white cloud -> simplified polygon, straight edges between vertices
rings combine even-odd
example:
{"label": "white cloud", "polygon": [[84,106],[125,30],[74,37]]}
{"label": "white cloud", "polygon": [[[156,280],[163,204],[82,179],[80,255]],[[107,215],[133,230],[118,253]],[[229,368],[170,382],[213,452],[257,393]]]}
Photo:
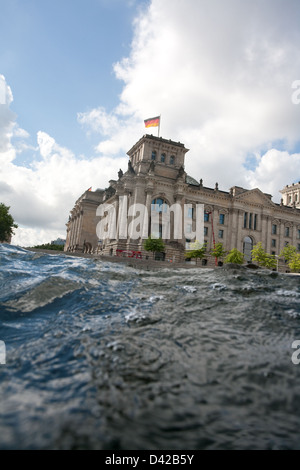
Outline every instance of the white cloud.
{"label": "white cloud", "polygon": [[45,131],[37,132],[37,158],[28,169],[14,164],[15,155],[28,145],[27,131],[19,129],[16,119],[9,106],[13,98],[11,91],[4,79],[6,106],[0,105],[0,183],[0,200],[11,205],[17,222],[24,227],[24,235],[34,228],[39,231],[38,237],[44,236],[42,230],[49,230],[46,241],[62,234],[69,211],[82,192],[89,187],[105,187],[120,168],[127,169],[126,151],[146,132],[143,123],[144,119],[161,114],[161,136],[183,142],[190,150],[186,157],[186,170],[197,179],[203,178],[205,186],[213,186],[218,181],[220,189],[226,189],[235,184],[247,187],[257,187],[272,194],[277,201],[280,197],[279,190],[299,176],[299,147],[300,106],[292,103],[293,83],[300,78],[299,28],[300,0],[253,0],[249,2],[242,0],[153,0],[139,14],[134,23],[134,34],[130,55],[114,65],[115,76],[124,83],[118,106],[109,112],[100,106],[77,115],[77,120],[90,136],[99,140],[95,147],[96,156],[91,158],[79,158],[68,149],[62,147]]}
{"label": "white cloud", "polygon": [[9,107],[13,100],[13,97],[11,89],[7,84],[4,76],[0,74],[0,87],[1,91],[0,102],[0,163],[2,164],[3,158],[8,159],[11,161],[15,158],[15,153],[10,142],[13,132],[15,124],[16,116],[10,109]]}
{"label": "white cloud", "polygon": [[95,189],[108,186],[108,181],[113,178],[117,178],[117,173],[119,169],[127,165],[127,158],[96,157],[89,160],[76,158],[70,151],[61,147],[48,134],[39,132],[38,137],[39,146],[43,159],[32,164],[31,168],[18,167],[14,165],[6,166],[3,172],[5,176],[5,187],[0,186],[0,200],[11,206],[11,212],[16,221],[22,228],[17,231],[13,242],[23,246],[27,239],[33,240],[35,232],[38,243],[44,243],[63,235],[69,213],[78,197],[91,186]]}
{"label": "white cloud", "polygon": [[126,153],[141,135],[141,120],[130,114],[127,112],[123,114],[120,107],[108,114],[103,107],[100,107],[84,113],[78,113],[77,117],[78,121],[87,131],[88,136],[92,133],[101,135],[102,139],[95,148],[96,152],[103,155],[115,155],[126,154]]}
{"label": "white cloud", "polygon": [[[282,189],[285,185],[295,181],[295,176],[300,180],[300,157],[300,153],[294,154],[290,154],[285,151],[279,151],[275,149],[272,149],[267,152],[259,159],[259,163],[255,170],[256,171],[248,171],[247,178],[250,187],[264,188],[265,192],[275,196],[273,200],[279,201],[281,197],[278,193],[278,188]],[[292,171],[293,177],[291,174]]]}
{"label": "white cloud", "polygon": [[[106,141],[99,144],[98,150],[117,152],[120,148],[120,133],[118,123],[125,123],[124,116],[133,116],[128,122],[127,129],[153,115],[162,114],[161,136],[183,142],[190,150],[186,159],[186,170],[204,180],[205,184],[213,186],[216,181],[226,190],[233,184],[246,185],[259,180],[263,190],[269,187],[268,181],[273,174],[270,167],[264,165],[264,170],[270,173],[263,179],[245,167],[246,159],[251,155],[263,154],[265,150],[276,146],[278,141],[290,152],[299,140],[300,108],[292,104],[292,83],[299,77],[300,63],[299,45],[300,33],[297,22],[300,14],[300,3],[295,0],[284,1],[258,0],[247,2],[240,0],[188,0],[184,2],[177,0],[152,0],[148,9],[140,14],[134,24],[135,32],[130,55],[114,65],[115,74],[124,84],[119,106],[113,111],[115,118],[111,121],[101,108],[102,128],[96,111],[89,113],[90,122],[84,121],[93,129],[96,124]],[[283,186],[283,178],[292,181],[295,173],[293,167],[278,167],[281,176],[275,179],[279,186],[276,192]],[[124,132],[124,145],[132,145]]]}
{"label": "white cloud", "polygon": [[62,237],[65,232],[65,224],[68,219],[69,212],[80,195],[91,186],[95,189],[108,186],[108,181],[117,176],[118,170],[127,165],[127,157],[116,158],[99,156],[89,159],[76,157],[70,150],[62,147],[56,143],[55,139],[45,132],[39,131],[37,135],[37,146],[36,150],[41,158],[34,160],[29,168],[14,163],[19,143],[16,139],[22,142],[28,138],[28,133],[17,125],[14,114],[10,112],[9,106],[5,104],[4,108],[0,108],[1,132],[0,141],[1,145],[0,156],[0,201],[11,207],[10,211],[19,226],[13,239],[13,243],[26,246],[38,243],[46,243],[58,237]]}
{"label": "white cloud", "polygon": [[28,247],[32,247],[38,245],[51,242],[59,238],[65,239],[66,236],[65,231],[51,230],[48,229],[30,228],[24,226],[20,226],[14,230],[15,234],[12,239],[12,243],[18,246]]}

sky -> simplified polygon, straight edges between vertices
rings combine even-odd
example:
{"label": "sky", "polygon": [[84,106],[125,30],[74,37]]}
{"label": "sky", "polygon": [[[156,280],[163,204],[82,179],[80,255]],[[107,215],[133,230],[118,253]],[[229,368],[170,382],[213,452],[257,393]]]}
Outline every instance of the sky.
{"label": "sky", "polygon": [[116,179],[119,168],[126,171],[128,159],[127,152],[144,134],[158,131],[144,128],[144,119],[161,115],[160,135],[164,138],[182,142],[189,150],[186,156],[186,172],[206,185],[228,191],[234,184],[248,189],[257,188],[272,195],[274,203],[280,201],[280,188],[300,180],[300,0],[122,0],[0,0],[0,202],[8,205],[18,227],[12,241],[16,245],[31,246],[66,237],[66,221],[77,199],[88,189],[107,188],[109,180]]}

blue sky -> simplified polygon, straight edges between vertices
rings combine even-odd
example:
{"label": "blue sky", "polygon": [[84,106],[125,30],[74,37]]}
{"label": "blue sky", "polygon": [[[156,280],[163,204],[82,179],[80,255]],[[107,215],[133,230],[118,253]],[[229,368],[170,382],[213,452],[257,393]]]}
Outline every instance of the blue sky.
{"label": "blue sky", "polygon": [[282,187],[300,179],[300,105],[292,101],[293,83],[298,83],[296,90],[300,99],[300,0],[146,0],[2,0],[0,16],[0,99],[5,91],[5,103],[0,104],[0,201],[8,205],[19,227],[12,242],[24,246],[47,242],[58,237],[65,237],[65,224],[76,199],[88,188],[107,187],[109,179],[115,179],[119,169],[127,170],[126,153],[145,132],[143,120],[161,114],[161,135],[165,138],[183,142],[190,150],[186,157],[186,172],[213,188],[217,182],[223,191],[236,184],[250,189],[256,187],[272,195],[275,202],[279,202]]}
{"label": "blue sky", "polygon": [[[110,110],[117,104],[122,85],[113,75],[113,64],[129,53],[133,33],[132,24],[134,16],[144,2],[135,3],[124,0],[42,0],[9,0],[2,2],[0,21],[1,40],[0,53],[1,72],[11,87],[16,98],[11,108],[18,115],[18,124],[34,137],[38,129],[45,130],[59,141],[61,145],[74,149],[78,153],[86,153],[90,151],[89,144],[79,132],[76,116],[78,111],[86,111],[100,105]],[[32,155],[28,152],[26,161],[30,161]],[[25,155],[19,157],[23,163]]]}

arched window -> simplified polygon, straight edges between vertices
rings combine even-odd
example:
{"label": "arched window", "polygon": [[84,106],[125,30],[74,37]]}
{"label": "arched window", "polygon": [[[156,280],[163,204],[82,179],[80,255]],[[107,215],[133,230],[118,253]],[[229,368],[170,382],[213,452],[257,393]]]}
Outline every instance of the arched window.
{"label": "arched window", "polygon": [[152,206],[156,206],[151,208],[155,211],[158,212],[162,212],[166,213],[167,212],[168,204],[164,199],[160,198],[157,198],[152,201]]}
{"label": "arched window", "polygon": [[244,238],[243,246],[243,250],[245,261],[250,262],[252,261],[252,256],[253,242],[252,238],[247,236],[247,237]]}
{"label": "arched window", "polygon": [[157,155],[156,151],[152,151],[151,159],[154,160],[156,160],[156,155]]}
{"label": "arched window", "polygon": [[170,164],[173,165],[175,164],[175,158],[176,157],[172,156],[170,158]]}
{"label": "arched window", "polygon": [[161,162],[164,163],[165,163],[165,161],[166,157],[164,153],[162,154],[161,155]]}

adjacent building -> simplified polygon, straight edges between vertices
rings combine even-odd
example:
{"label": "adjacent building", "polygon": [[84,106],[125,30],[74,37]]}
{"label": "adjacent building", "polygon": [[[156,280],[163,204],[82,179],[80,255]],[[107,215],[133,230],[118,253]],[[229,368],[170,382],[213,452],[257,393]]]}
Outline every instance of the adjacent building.
{"label": "adjacent building", "polygon": [[293,185],[286,185],[286,187],[282,190],[279,192],[283,195],[282,201],[283,205],[291,207],[300,209],[300,182],[296,183],[291,184]]}
{"label": "adjacent building", "polygon": [[[169,261],[184,261],[186,250],[191,247],[192,235],[196,229],[197,206],[204,205],[203,239],[207,246],[207,253],[216,243],[221,242],[226,251],[236,248],[244,253],[247,261],[251,262],[251,251],[254,245],[260,242],[268,253],[278,255],[286,244],[294,245],[300,252],[300,183],[288,186],[281,191],[283,197],[280,204],[274,203],[271,195],[264,193],[257,188],[249,190],[235,185],[228,192],[219,190],[218,183],[212,188],[206,187],[202,180],[198,181],[185,172],[185,157],[188,150],[182,143],[145,134],[128,152],[129,161],[127,171],[119,171],[118,178],[109,182],[108,188],[95,191],[87,191],[79,198],[71,212],[67,227],[67,235],[65,250],[97,252],[98,254],[143,257],[150,256],[143,247],[145,237],[154,233],[158,236],[168,232],[169,236],[165,240],[165,251],[158,256]],[[98,229],[107,215],[106,207],[113,207],[117,230],[103,238]],[[120,230],[118,223],[125,209],[129,225],[138,220],[140,236],[132,238],[129,231]],[[174,212],[165,209],[175,207],[181,206],[184,219],[184,229],[179,237],[176,228]],[[154,205],[160,214],[156,224],[151,223],[151,208]],[[214,260],[209,255],[202,261],[205,266],[214,264]],[[142,218],[140,212],[132,211],[132,207],[142,207],[147,209]],[[164,231],[166,222],[168,230]],[[163,216],[167,212],[168,217]]]}

